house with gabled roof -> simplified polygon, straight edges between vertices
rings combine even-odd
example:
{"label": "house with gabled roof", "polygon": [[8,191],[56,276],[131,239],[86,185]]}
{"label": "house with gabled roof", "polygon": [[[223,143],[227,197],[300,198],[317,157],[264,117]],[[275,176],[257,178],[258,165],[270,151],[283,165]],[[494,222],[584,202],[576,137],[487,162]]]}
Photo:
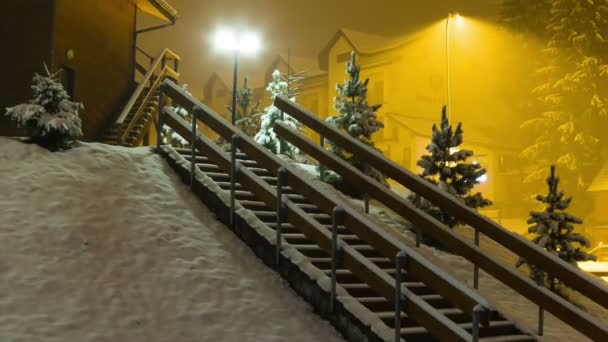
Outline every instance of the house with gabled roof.
{"label": "house with gabled roof", "polygon": [[[368,91],[368,103],[383,105],[378,113],[379,119],[384,122],[385,128],[373,136],[374,143],[390,158],[413,171],[417,171],[416,163],[420,156],[426,153],[425,148],[430,139],[432,125],[440,119],[442,105],[447,103],[446,88],[446,46],[444,25],[437,25],[415,33],[399,36],[384,36],[343,28],[336,31],[318,54],[318,66],[321,77],[314,76],[304,81],[312,93],[326,92],[323,96],[316,96],[317,102],[302,98],[299,102],[322,117],[334,114],[333,99],[336,94],[336,84],[343,82],[346,77],[345,66],[352,51],[356,51],[362,79],[369,78]],[[452,92],[450,117],[454,123],[463,122],[465,133],[465,148],[474,150],[478,161],[488,169],[487,181],[478,188],[501,207],[514,206],[520,199],[522,176],[518,166],[519,141],[509,134],[509,129],[518,130],[519,120],[503,109],[507,106],[492,106],[494,98],[499,89],[489,63],[482,63],[482,59],[490,59],[505,51],[469,51],[455,42],[451,52],[453,68],[450,81]],[[481,35],[479,44],[493,37]],[[461,70],[476,70],[466,74]]]}

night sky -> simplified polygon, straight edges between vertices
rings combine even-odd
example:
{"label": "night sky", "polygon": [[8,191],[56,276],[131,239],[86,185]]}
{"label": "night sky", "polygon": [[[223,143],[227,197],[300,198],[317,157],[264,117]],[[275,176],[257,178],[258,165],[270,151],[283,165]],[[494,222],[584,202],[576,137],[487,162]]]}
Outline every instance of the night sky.
{"label": "night sky", "polygon": [[[342,27],[381,35],[394,36],[410,33],[443,18],[451,11],[456,11],[466,16],[494,19],[498,11],[497,0],[290,0],[168,0],[180,15],[175,26],[139,35],[138,46],[156,55],[164,46],[172,49],[182,57],[182,81],[188,84],[195,95],[201,96],[203,84],[214,70],[220,74],[230,84],[232,66],[231,59],[212,50],[210,37],[217,27],[236,27],[252,29],[261,35],[264,43],[263,52],[256,57],[243,58],[240,65],[242,75],[248,74],[255,82],[264,76],[260,73],[277,53],[286,53],[289,47],[294,55],[314,58],[337,30]],[[155,19],[145,14],[139,16],[139,28],[160,23]]]}

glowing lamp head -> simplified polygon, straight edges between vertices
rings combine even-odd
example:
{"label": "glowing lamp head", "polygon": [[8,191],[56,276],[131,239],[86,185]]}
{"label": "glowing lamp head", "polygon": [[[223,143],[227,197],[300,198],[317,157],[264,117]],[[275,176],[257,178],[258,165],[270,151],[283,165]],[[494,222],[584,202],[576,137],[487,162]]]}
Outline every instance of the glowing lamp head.
{"label": "glowing lamp head", "polygon": [[217,49],[224,51],[237,51],[249,54],[256,53],[260,48],[260,39],[256,34],[248,32],[238,35],[233,31],[224,29],[216,32],[214,38],[214,44]]}
{"label": "glowing lamp head", "polygon": [[233,51],[238,49],[239,43],[234,32],[229,30],[221,30],[216,32],[214,39],[214,44],[219,50]]}
{"label": "glowing lamp head", "polygon": [[252,54],[257,52],[260,48],[261,43],[259,38],[257,34],[251,33],[247,33],[243,35],[239,41],[239,51],[246,53],[250,53]]}
{"label": "glowing lamp head", "polygon": [[458,25],[462,25],[464,23],[464,19],[461,15],[457,14],[454,15],[455,20]]}

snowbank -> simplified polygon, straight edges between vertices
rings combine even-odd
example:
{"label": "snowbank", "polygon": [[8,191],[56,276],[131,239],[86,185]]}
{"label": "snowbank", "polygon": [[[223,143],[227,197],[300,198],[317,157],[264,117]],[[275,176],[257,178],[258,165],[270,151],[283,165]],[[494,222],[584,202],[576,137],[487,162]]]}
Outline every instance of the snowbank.
{"label": "snowbank", "polygon": [[147,148],[130,149],[99,144],[79,144],[78,148],[63,153],[51,153],[35,145],[28,145],[14,139],[0,138],[0,179],[2,218],[0,222],[0,272],[3,276],[0,286],[0,341],[335,341],[343,340],[330,325],[313,314],[310,307],[293,292],[278,275],[263,265],[247,247],[213,217],[212,213],[197,200],[164,162]]}

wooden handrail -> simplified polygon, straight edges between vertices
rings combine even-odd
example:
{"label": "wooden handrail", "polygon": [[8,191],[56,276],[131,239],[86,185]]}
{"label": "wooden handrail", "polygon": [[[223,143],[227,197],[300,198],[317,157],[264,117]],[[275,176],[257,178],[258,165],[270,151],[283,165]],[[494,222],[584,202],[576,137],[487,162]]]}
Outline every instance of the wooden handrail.
{"label": "wooden handrail", "polygon": [[179,61],[180,57],[170,50],[165,48],[159,55],[150,67],[147,73],[136,89],[119,116],[116,121],[116,124],[122,124],[128,115],[131,111],[137,100],[142,94],[145,88],[147,83],[151,80],[155,73],[161,70],[164,66],[164,62],[167,58],[172,59]]}
{"label": "wooden handrail", "polygon": [[148,90],[143,100],[138,107],[137,111],[133,117],[130,121],[126,129],[124,129],[120,138],[120,141],[125,142],[131,131],[135,126],[141,117],[149,101],[154,95],[158,89],[162,81],[167,77],[171,77],[177,79],[179,75],[177,73],[167,66],[164,66],[152,86]]}
{"label": "wooden handrail", "polygon": [[[376,248],[380,246],[393,246],[391,250],[405,250],[408,254],[410,261],[406,267],[407,271],[418,276],[432,288],[466,312],[471,312],[474,306],[479,304],[485,308],[483,322],[489,322],[489,317],[493,311],[485,300],[477,294],[450,276],[442,272],[417,252],[400,242],[389,236],[366,218],[348,205],[344,205],[340,200],[322,190],[316,188],[300,176],[294,167],[281,160],[226,122],[223,118],[169,80],[164,80],[161,86],[161,92],[169,96],[174,103],[186,108],[192,108],[198,119],[228,141],[234,134],[238,134],[243,142],[239,149],[253,158],[274,175],[280,166],[286,168],[289,173],[288,181],[291,186],[304,194],[313,194],[319,208],[329,210],[339,204],[344,207],[349,226],[353,232]],[[444,324],[436,321],[443,315],[435,316],[429,314],[428,310],[421,306],[421,311],[409,312],[412,316],[431,331],[439,329],[436,324]],[[360,275],[374,286],[380,286],[385,272],[377,269],[370,269],[366,267],[364,271],[374,273],[373,277],[366,273]],[[172,127],[177,133],[185,137],[190,135],[188,125],[185,121],[179,125],[175,125],[181,118],[175,118],[171,123],[168,115],[166,123]],[[272,207],[276,199],[272,193],[262,191],[258,189],[259,198]],[[308,238],[315,239],[323,248],[328,242],[317,237],[312,229],[308,234],[313,234]],[[216,161],[225,168],[229,167],[229,161]],[[307,225],[306,221],[297,221],[297,226]],[[382,292],[390,299],[389,290]],[[352,273],[361,273],[362,271],[358,269]],[[195,144],[195,148],[203,148]],[[382,244],[383,239],[389,241]],[[354,222],[359,222],[350,226]]]}
{"label": "wooden handrail", "polygon": [[[447,318],[436,309],[406,287],[402,286],[402,294],[408,303],[403,310],[407,315],[415,319],[433,335],[443,340],[454,341],[471,341],[471,334]],[[343,266],[362,279],[371,287],[375,289],[389,301],[394,301],[395,288],[394,279],[384,271],[364,257],[361,253],[339,238],[342,249],[342,260]],[[163,110],[165,123],[206,155],[211,160],[222,168],[225,173],[230,171],[230,159],[227,153],[216,146],[207,138],[199,133],[194,142],[187,122],[177,115],[171,108],[165,107]],[[326,253],[331,254],[331,235],[328,230],[312,218],[308,214],[286,197],[284,201],[287,210],[285,220],[298,228],[308,237],[323,249]],[[244,166],[239,172],[239,182],[242,186],[258,196],[267,205],[271,207],[276,203],[276,191],[257,175]],[[247,135],[235,131],[241,138],[245,149],[258,149],[259,145],[249,139],[243,140]],[[193,110],[197,118],[205,123],[205,116],[209,114],[206,110],[196,105]],[[173,98],[176,103],[181,102]],[[293,173],[288,177],[294,177]]]}
{"label": "wooden handrail", "polygon": [[608,309],[608,287],[596,279],[555,256],[529,241],[522,236],[509,231],[495,222],[463,204],[453,197],[433,186],[417,175],[388,159],[377,151],[331,126],[315,114],[310,112],[300,105],[283,96],[278,96],[274,102],[275,106],[322,136],[361,158],[365,159],[367,163],[389,177],[430,201],[452,215],[491,238],[517,255],[531,261],[545,271],[602,306]]}
{"label": "wooden handrail", "polygon": [[408,200],[404,199],[364,174],[353,166],[321,147],[309,138],[290,128],[281,121],[277,121],[273,129],[277,135],[282,137],[321,163],[326,167],[338,173],[351,184],[355,184],[371,196],[390,209],[424,229],[430,236],[444,243],[444,245],[480,267],[494,277],[534,302],[541,303],[543,307],[566,323],[574,327],[582,333],[596,340],[608,340],[608,329],[603,323],[547,289],[539,286],[512,266],[505,264],[485,253],[477,246],[473,244],[434,218],[413,206]]}

